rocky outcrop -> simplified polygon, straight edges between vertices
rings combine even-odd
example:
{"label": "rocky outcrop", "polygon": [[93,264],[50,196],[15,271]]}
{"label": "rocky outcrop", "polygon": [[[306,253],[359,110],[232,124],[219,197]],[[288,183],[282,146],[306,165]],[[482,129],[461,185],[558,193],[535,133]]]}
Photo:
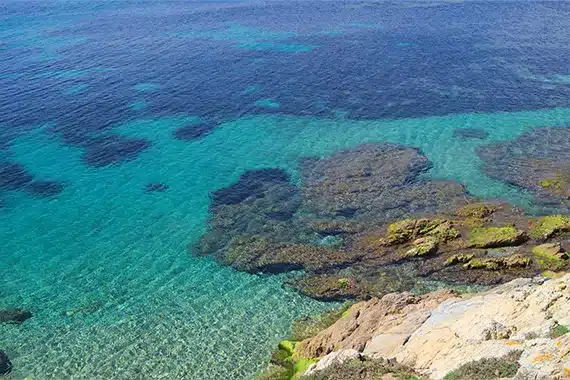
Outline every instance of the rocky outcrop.
{"label": "rocky outcrop", "polygon": [[[400,364],[411,368],[431,379],[442,379],[452,371],[464,371],[468,363],[490,359],[501,359],[513,354],[519,358],[513,379],[520,380],[532,379],[539,380],[564,379],[570,375],[570,331],[566,326],[570,325],[570,274],[557,279],[534,278],[518,279],[483,293],[459,296],[447,291],[434,292],[420,297],[409,294],[389,294],[381,298],[358,303],[351,307],[347,314],[327,329],[297,345],[297,351],[307,357],[320,357],[327,360],[320,363],[335,362],[340,350],[355,350],[363,355],[373,358],[394,359]],[[310,371],[325,366],[318,363],[309,368]],[[487,378],[495,378],[492,373]]]}
{"label": "rocky outcrop", "polygon": [[0,323],[22,323],[26,320],[32,317],[32,313],[30,311],[19,309],[5,309],[0,311]]}
{"label": "rocky outcrop", "polygon": [[7,355],[3,350],[0,350],[0,376],[2,376],[6,375],[10,373],[12,369],[12,364]]}

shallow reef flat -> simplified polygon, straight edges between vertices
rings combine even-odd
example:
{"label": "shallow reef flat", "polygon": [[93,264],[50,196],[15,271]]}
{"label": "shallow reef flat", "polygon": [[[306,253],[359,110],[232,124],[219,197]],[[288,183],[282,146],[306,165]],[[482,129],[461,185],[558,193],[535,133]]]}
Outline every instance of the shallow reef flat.
{"label": "shallow reef flat", "polygon": [[430,163],[420,150],[397,145],[382,143],[367,144],[320,159],[310,158],[301,160],[300,188],[293,184],[286,173],[277,169],[256,170],[245,173],[237,183],[213,193],[209,229],[198,242],[196,249],[200,254],[213,254],[222,263],[250,273],[279,273],[303,270],[303,274],[290,276],[286,284],[306,295],[321,300],[367,299],[395,291],[412,291],[420,293],[443,287],[466,290],[503,283],[518,278],[566,270],[570,262],[566,252],[570,247],[566,237],[570,232],[570,218],[560,213],[538,217],[527,215],[520,209],[502,201],[482,201],[473,197],[459,183],[429,179],[422,175],[430,168]]}

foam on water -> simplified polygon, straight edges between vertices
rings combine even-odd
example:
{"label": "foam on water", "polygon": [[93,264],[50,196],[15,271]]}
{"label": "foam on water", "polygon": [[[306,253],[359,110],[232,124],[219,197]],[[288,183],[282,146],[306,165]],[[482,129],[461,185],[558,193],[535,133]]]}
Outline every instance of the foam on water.
{"label": "foam on water", "polygon": [[[235,182],[245,170],[266,167],[281,167],[295,175],[299,156],[322,156],[366,142],[387,141],[420,147],[434,164],[431,176],[460,180],[476,195],[506,198],[519,204],[527,202],[524,194],[482,175],[474,148],[480,141],[462,141],[451,136],[455,127],[476,127],[488,131],[490,141],[506,140],[538,125],[563,125],[570,122],[570,108],[510,113],[452,115],[443,117],[372,121],[329,120],[280,116],[251,116],[224,123],[202,139],[190,142],[174,140],[173,130],[198,121],[196,117],[183,115],[166,118],[137,120],[115,126],[113,133],[146,138],[153,144],[136,159],[118,166],[94,169],[81,163],[82,149],[65,146],[47,132],[49,126],[38,128],[12,141],[10,148],[11,158],[24,165],[32,174],[65,182],[64,191],[55,199],[33,199],[19,193],[11,193],[1,214],[0,237],[3,242],[1,306],[29,307],[36,315],[22,326],[1,326],[0,343],[14,358],[14,380],[30,375],[35,379],[66,378],[72,379],[115,378],[186,378],[194,379],[247,378],[260,368],[275,343],[285,335],[293,318],[330,307],[282,289],[279,277],[257,277],[220,267],[207,258],[193,258],[186,249],[205,230],[210,192]],[[166,192],[145,194],[147,183],[165,183],[169,188]]]}

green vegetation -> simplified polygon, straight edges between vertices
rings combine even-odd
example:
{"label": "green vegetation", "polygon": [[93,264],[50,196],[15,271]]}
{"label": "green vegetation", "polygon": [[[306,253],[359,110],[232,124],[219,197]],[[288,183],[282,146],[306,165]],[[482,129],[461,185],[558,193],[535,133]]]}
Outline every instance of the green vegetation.
{"label": "green vegetation", "polygon": [[459,231],[455,229],[450,221],[439,219],[435,219],[431,220],[427,219],[406,219],[404,220],[393,223],[388,227],[386,240],[388,244],[392,245],[405,243],[415,238],[423,236],[430,236],[441,242],[447,241],[455,238],[459,236]]}
{"label": "green vegetation", "polygon": [[484,359],[465,364],[456,370],[451,372],[444,377],[444,380],[489,380],[501,378],[509,378],[515,375],[519,367],[518,361],[523,351],[514,351],[502,358],[496,358]]}
{"label": "green vegetation", "polygon": [[423,379],[416,375],[410,370],[396,364],[385,361],[366,358],[349,360],[341,364],[335,363],[323,370],[311,375],[301,377],[302,380],[378,380],[384,375],[390,373],[398,380],[418,380]]}
{"label": "green vegetation", "polygon": [[534,239],[546,239],[553,236],[558,233],[562,232],[566,232],[570,231],[570,217],[562,215],[549,215],[551,216],[546,216],[539,219],[534,222],[530,231],[530,236]]}
{"label": "green vegetation", "polygon": [[463,207],[457,211],[457,215],[465,218],[472,219],[485,219],[496,211],[496,207],[483,203],[475,203],[473,204],[469,204]]}
{"label": "green vegetation", "polygon": [[437,240],[433,237],[428,237],[426,238],[422,238],[420,242],[414,242],[413,247],[406,252],[404,256],[413,257],[421,257],[429,255],[437,251]]}
{"label": "green vegetation", "polygon": [[494,270],[498,270],[500,267],[499,263],[495,260],[491,259],[482,259],[476,258],[478,259],[473,259],[464,265],[464,268],[469,269],[477,269]]}
{"label": "green vegetation", "polygon": [[472,254],[457,254],[450,257],[446,260],[444,264],[445,266],[449,266],[458,264],[463,263],[467,263],[473,259],[474,255]]}
{"label": "green vegetation", "polygon": [[287,340],[282,340],[278,346],[278,350],[274,352],[271,358],[271,364],[256,378],[259,380],[294,380],[299,379],[300,376],[311,364],[316,363],[317,360],[300,356],[295,350],[295,348],[298,342]]}
{"label": "green vegetation", "polygon": [[557,324],[553,329],[551,332],[551,337],[553,338],[557,338],[562,336],[569,332],[570,332],[570,328],[569,328],[566,326]]}
{"label": "green vegetation", "polygon": [[469,242],[471,246],[482,248],[488,248],[508,246],[521,244],[526,240],[526,236],[523,232],[512,226],[507,226],[503,227],[477,227],[472,229],[469,234]]}
{"label": "green vegetation", "polygon": [[552,177],[543,179],[539,181],[539,184],[542,188],[553,191],[558,192],[562,191],[569,183],[569,178],[559,173]]}
{"label": "green vegetation", "polygon": [[538,262],[541,269],[552,270],[556,271],[562,269],[566,264],[566,258],[568,258],[566,253],[561,252],[561,248],[559,243],[546,243],[533,248],[532,251],[538,258]]}

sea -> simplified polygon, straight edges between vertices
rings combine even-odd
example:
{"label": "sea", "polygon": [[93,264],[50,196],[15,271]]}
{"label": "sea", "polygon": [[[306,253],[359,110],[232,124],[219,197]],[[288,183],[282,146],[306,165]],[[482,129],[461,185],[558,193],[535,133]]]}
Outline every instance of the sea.
{"label": "sea", "polygon": [[[433,164],[429,177],[459,181],[476,197],[506,200],[532,211],[534,205],[528,192],[486,176],[476,150],[479,145],[511,140],[537,127],[564,127],[570,125],[570,2],[560,1],[301,0],[292,1],[90,0],[1,0],[0,5],[0,308],[23,308],[34,314],[22,324],[0,324],[0,348],[10,356],[14,369],[4,379],[63,380],[126,380],[151,379],[212,380],[251,379],[264,367],[278,342],[287,336],[295,319],[327,310],[336,305],[307,298],[284,286],[284,276],[242,273],[218,263],[212,256],[195,256],[192,247],[208,227],[211,193],[235,183],[247,169],[280,168],[297,178],[300,157],[322,157],[366,143],[388,142],[420,148]],[[459,139],[453,136],[456,128],[475,128],[486,132],[486,139]]]}

